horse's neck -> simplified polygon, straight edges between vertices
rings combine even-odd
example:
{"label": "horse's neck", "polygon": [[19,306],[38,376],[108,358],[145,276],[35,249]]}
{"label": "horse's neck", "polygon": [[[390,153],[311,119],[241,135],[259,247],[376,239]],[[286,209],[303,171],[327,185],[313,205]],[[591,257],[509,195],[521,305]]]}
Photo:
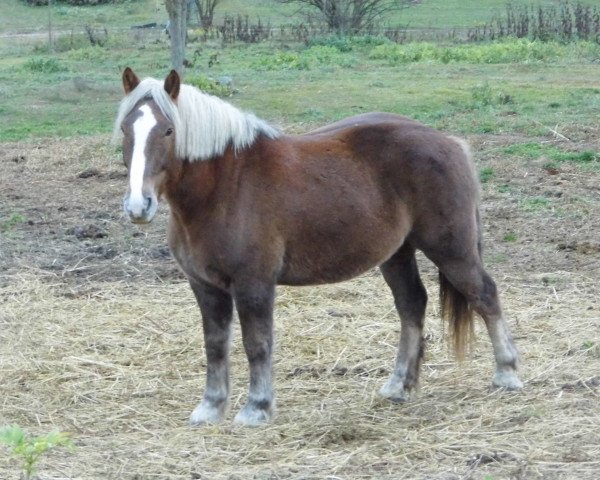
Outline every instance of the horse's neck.
{"label": "horse's neck", "polygon": [[228,147],[224,155],[203,161],[183,161],[167,183],[165,195],[172,209],[182,218],[190,222],[200,214],[205,215],[209,214],[229,197],[235,189],[243,167],[243,159],[233,153],[232,148]]}

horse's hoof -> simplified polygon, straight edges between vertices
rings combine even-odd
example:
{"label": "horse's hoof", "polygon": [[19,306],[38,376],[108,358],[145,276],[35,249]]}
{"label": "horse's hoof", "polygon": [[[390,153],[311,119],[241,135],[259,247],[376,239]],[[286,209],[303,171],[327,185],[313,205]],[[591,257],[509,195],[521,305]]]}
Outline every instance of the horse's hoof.
{"label": "horse's hoof", "polygon": [[266,424],[272,419],[272,413],[270,409],[263,409],[256,406],[251,403],[249,403],[242,408],[235,417],[234,422],[240,425],[249,426],[261,426]]}
{"label": "horse's hoof", "polygon": [[379,390],[380,396],[394,403],[404,403],[410,400],[410,391],[405,388],[403,382],[401,381],[394,382],[390,380]]}
{"label": "horse's hoof", "polygon": [[193,411],[190,417],[189,422],[190,426],[198,426],[210,424],[216,424],[220,422],[222,418],[223,414],[224,408],[220,408],[210,404],[203,401]]}
{"label": "horse's hoof", "polygon": [[523,387],[523,382],[518,378],[517,374],[513,371],[498,371],[494,376],[492,382],[493,387],[500,388],[510,391],[520,391]]}

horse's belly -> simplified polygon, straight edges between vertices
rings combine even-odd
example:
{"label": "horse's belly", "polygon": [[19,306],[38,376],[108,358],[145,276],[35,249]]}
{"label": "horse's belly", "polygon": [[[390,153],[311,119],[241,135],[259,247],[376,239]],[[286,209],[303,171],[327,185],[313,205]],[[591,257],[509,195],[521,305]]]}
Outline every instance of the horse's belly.
{"label": "horse's belly", "polygon": [[396,234],[367,245],[361,245],[357,247],[347,244],[340,244],[316,245],[317,248],[304,248],[300,251],[291,249],[286,253],[283,266],[278,277],[278,283],[284,285],[309,285],[341,282],[355,277],[381,264],[391,257],[400,247],[404,240],[404,235]]}

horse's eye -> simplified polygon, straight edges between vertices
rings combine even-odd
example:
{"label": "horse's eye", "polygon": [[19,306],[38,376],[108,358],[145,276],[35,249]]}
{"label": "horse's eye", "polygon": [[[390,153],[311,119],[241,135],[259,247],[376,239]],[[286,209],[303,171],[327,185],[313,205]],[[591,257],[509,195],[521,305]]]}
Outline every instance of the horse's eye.
{"label": "horse's eye", "polygon": [[173,131],[173,129],[172,128],[168,128],[165,134],[165,136],[169,136],[172,135]]}
{"label": "horse's eye", "polygon": [[125,134],[125,130],[123,125],[122,124],[120,128],[123,134],[124,132]]}

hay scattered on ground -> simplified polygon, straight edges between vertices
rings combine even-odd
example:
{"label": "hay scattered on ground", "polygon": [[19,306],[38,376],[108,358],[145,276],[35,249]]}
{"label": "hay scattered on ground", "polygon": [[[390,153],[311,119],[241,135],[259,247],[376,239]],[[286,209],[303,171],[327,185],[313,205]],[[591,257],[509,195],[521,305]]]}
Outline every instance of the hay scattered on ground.
{"label": "hay scattered on ground", "polygon": [[[276,312],[275,384],[279,409],[274,424],[256,430],[232,425],[232,418],[245,400],[247,368],[237,327],[232,352],[232,407],[223,425],[192,429],[187,426],[188,415],[200,399],[203,384],[204,356],[199,315],[191,293],[164,250],[164,207],[158,223],[143,231],[127,224],[118,212],[124,180],[119,166],[100,138],[85,146],[78,139],[66,146],[11,144],[5,151],[23,153],[24,163],[0,157],[11,181],[0,188],[0,204],[5,212],[32,219],[3,232],[0,259],[0,424],[18,424],[36,434],[55,429],[71,432],[77,446],[74,452],[52,451],[40,466],[42,479],[197,479],[360,478],[455,479],[508,478],[531,479],[596,479],[600,470],[600,309],[598,291],[599,254],[593,226],[600,224],[598,174],[566,166],[559,177],[546,175],[535,165],[508,164],[490,153],[483,136],[473,142],[499,178],[483,187],[488,264],[499,286],[522,359],[523,393],[501,393],[488,388],[493,371],[491,347],[480,325],[474,353],[461,367],[451,357],[438,316],[436,271],[421,258],[424,281],[431,297],[426,324],[427,352],[419,391],[412,402],[394,406],[376,396],[392,367],[400,328],[387,288],[377,270],[344,284],[321,287],[279,288]],[[562,190],[548,209],[528,211],[522,205],[534,186],[541,187],[533,195]],[[19,479],[17,464],[3,453],[0,457],[0,479]],[[104,238],[77,238],[72,228],[92,224],[108,233]],[[78,177],[84,156],[95,175]],[[510,180],[513,194],[507,196],[494,187]],[[502,241],[509,230],[516,236],[515,242]],[[52,171],[45,183],[40,175]]]}

